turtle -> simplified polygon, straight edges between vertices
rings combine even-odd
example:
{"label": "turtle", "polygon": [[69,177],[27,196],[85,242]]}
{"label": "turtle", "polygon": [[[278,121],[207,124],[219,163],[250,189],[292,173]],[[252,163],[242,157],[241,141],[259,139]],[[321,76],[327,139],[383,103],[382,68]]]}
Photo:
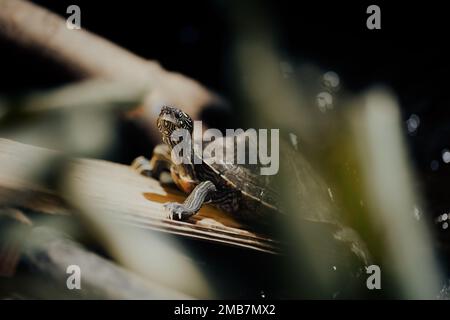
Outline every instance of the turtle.
{"label": "turtle", "polygon": [[[135,159],[132,164],[133,168],[142,174],[158,179],[163,171],[169,171],[173,181],[180,190],[189,195],[183,203],[171,202],[165,203],[163,207],[167,210],[169,219],[185,220],[196,214],[205,203],[210,203],[221,210],[236,215],[243,220],[252,220],[261,215],[270,216],[279,212],[278,203],[278,194],[272,186],[270,177],[258,174],[259,165],[246,165],[229,163],[201,155],[193,148],[192,155],[202,160],[178,164],[172,162],[171,151],[179,141],[172,133],[178,129],[184,129],[192,134],[193,128],[193,122],[189,115],[177,108],[168,106],[162,106],[157,122],[157,126],[162,136],[163,144],[159,144],[154,149],[151,161],[142,156]],[[236,140],[245,139],[245,134],[216,139],[209,143],[226,148],[237,145]]]}
{"label": "turtle", "polygon": [[[332,227],[334,240],[350,245],[351,251],[367,265],[370,261],[370,254],[365,244],[356,231],[342,223],[335,206],[329,198],[330,190],[308,162],[298,151],[295,138],[290,145],[280,138],[280,150],[284,165],[284,175],[264,176],[259,173],[259,165],[238,164],[235,162],[217,161],[199,154],[192,144],[193,162],[175,164],[170,153],[180,140],[172,134],[178,129],[183,129],[192,134],[193,130],[193,122],[189,115],[176,107],[162,106],[157,122],[157,127],[161,134],[163,143],[154,148],[151,161],[142,156],[135,159],[132,164],[133,168],[144,175],[159,179],[162,172],[166,171],[170,172],[172,179],[179,189],[188,195],[183,203],[169,202],[164,204],[169,219],[186,220],[197,213],[204,204],[209,203],[226,212],[234,215],[242,221],[255,225],[255,222],[264,228],[268,226],[273,227],[273,223],[286,216],[286,207],[302,213],[302,220]],[[246,139],[246,132],[233,136],[227,136],[208,142],[226,150],[231,147],[236,148],[238,139]],[[277,190],[282,190],[290,196],[282,198]],[[283,176],[281,183],[275,176]]]}

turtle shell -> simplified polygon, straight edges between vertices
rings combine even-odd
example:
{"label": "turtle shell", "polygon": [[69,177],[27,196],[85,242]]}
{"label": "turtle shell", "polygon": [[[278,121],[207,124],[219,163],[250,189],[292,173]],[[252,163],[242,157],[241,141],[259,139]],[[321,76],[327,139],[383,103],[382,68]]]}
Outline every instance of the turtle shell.
{"label": "turtle shell", "polygon": [[[247,207],[257,209],[262,206],[279,211],[278,204],[279,197],[273,185],[274,176],[264,175],[260,174],[261,165],[257,164],[248,164],[248,156],[245,160],[245,164],[238,164],[238,147],[239,143],[247,142],[245,154],[248,155],[248,150],[258,150],[252,139],[248,139],[246,133],[241,134],[219,138],[209,143],[205,148],[212,148],[215,150],[223,150],[223,157],[203,157],[203,163],[210,168],[225,185],[233,189],[240,191],[243,196],[241,201],[246,202]],[[233,161],[227,161],[226,155],[233,150]]]}
{"label": "turtle shell", "polygon": [[233,162],[228,163],[224,160],[218,160],[215,156],[203,158],[203,162],[214,173],[214,177],[208,177],[214,182],[221,182],[234,189],[241,191],[249,211],[256,211],[261,207],[250,202],[254,201],[279,212],[285,212],[287,203],[281,203],[287,199],[281,198],[277,190],[284,190],[288,198],[294,202],[291,207],[296,207],[304,219],[315,222],[338,224],[339,219],[330,198],[327,186],[302,155],[280,138],[280,160],[284,162],[282,167],[280,163],[280,172],[276,175],[260,175],[261,164],[248,164],[249,158],[245,159],[247,164],[238,164],[237,157],[238,144],[246,141],[246,154],[250,150],[258,152],[254,139],[248,139],[246,132],[238,135],[225,137],[217,139],[208,144],[205,148],[219,149],[224,150],[224,157],[217,157],[226,159],[225,155],[230,150],[234,150]]}
{"label": "turtle shell", "polygon": [[[239,164],[237,160],[237,151],[239,143],[246,142],[246,155],[250,149],[257,153],[258,149],[253,139],[248,139],[246,133],[215,139],[204,148],[211,148],[215,150],[223,150],[225,157],[203,157],[203,164],[209,167],[214,176],[207,176],[211,181],[225,185],[242,193],[244,203],[249,211],[256,213],[262,205],[280,212],[286,212],[286,198],[292,202],[291,207],[297,208],[303,218],[310,221],[338,224],[339,218],[330,198],[328,187],[302,155],[280,138],[280,159],[283,163],[278,174],[274,175],[260,175],[261,164],[248,164],[249,158],[245,159],[246,164]],[[229,164],[224,160],[228,150],[234,150],[233,159]],[[277,190],[284,190],[285,196],[282,200]]]}
{"label": "turtle shell", "polygon": [[[247,137],[244,133],[233,137],[224,137],[213,141],[207,147],[224,150],[225,154],[229,150],[234,150],[234,163],[215,159],[215,157],[203,158],[203,162],[213,173],[210,179],[217,183],[224,183],[228,186],[240,192],[243,196],[241,200],[245,207],[246,215],[259,217],[266,214],[264,208],[284,214],[289,207],[297,215],[307,221],[324,224],[334,230],[334,238],[341,242],[351,244],[351,250],[367,265],[370,261],[370,254],[364,242],[354,230],[341,224],[338,209],[333,202],[331,190],[306,159],[293,147],[280,138],[280,160],[284,161],[277,175],[267,176],[260,173],[261,166],[257,164],[237,164],[237,144]],[[281,199],[276,190],[282,190],[285,196]],[[253,140],[249,139],[247,143],[251,144]],[[278,214],[271,217],[279,217]],[[255,152],[259,149],[254,148]]]}

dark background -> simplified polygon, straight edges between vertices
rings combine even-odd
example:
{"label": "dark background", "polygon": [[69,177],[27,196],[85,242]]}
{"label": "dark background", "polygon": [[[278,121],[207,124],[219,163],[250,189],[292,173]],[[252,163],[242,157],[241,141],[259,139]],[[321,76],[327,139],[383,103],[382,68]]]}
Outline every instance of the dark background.
{"label": "dark background", "polygon": [[[443,149],[450,148],[450,107],[449,89],[450,69],[448,42],[449,37],[448,14],[442,1],[413,2],[407,1],[361,1],[353,3],[338,1],[254,1],[250,4],[269,13],[270,23],[275,29],[277,45],[291,56],[315,64],[324,70],[332,70],[338,73],[345,88],[355,93],[374,84],[386,84],[398,95],[404,121],[413,113],[420,117],[420,127],[414,135],[408,135],[405,124],[405,131],[410,147],[410,155],[420,177],[420,188],[424,192],[432,218],[449,210],[448,189],[450,166],[442,161],[441,153]],[[82,27],[107,38],[141,56],[159,61],[166,69],[178,71],[198,80],[228,98],[232,105],[235,98],[234,84],[237,80],[231,64],[231,47],[235,36],[229,17],[231,1],[103,1],[47,0],[34,2],[44,6],[61,15],[67,16],[66,9],[69,4],[78,4],[82,10],[81,19]],[[34,89],[54,87],[73,80],[64,70],[50,62],[0,39],[0,94],[18,94]],[[381,30],[367,30],[366,25],[366,7],[372,3],[381,7]],[[436,231],[442,240],[450,241],[448,233],[436,225]],[[431,170],[430,163],[434,160],[439,161],[439,168],[435,171]]]}

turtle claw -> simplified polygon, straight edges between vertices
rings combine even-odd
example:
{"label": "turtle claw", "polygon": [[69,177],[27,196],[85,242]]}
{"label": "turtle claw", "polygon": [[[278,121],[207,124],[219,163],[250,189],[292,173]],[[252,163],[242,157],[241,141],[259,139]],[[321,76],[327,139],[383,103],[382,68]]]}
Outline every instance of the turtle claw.
{"label": "turtle claw", "polygon": [[194,212],[193,212],[184,206],[183,204],[175,202],[169,202],[162,205],[167,212],[167,218],[171,220],[184,220],[196,213]]}

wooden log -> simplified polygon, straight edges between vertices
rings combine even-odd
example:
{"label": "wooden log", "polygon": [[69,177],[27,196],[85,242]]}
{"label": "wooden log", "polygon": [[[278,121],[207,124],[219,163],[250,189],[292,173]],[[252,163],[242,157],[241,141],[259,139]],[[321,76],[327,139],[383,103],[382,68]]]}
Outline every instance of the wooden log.
{"label": "wooden log", "polygon": [[[7,206],[24,206],[42,212],[67,214],[73,206],[82,211],[94,212],[109,220],[145,229],[168,233],[179,236],[270,253],[278,253],[279,243],[275,240],[251,231],[228,215],[210,206],[204,206],[199,213],[187,221],[176,221],[167,218],[167,213],[163,208],[163,203],[169,201],[183,201],[184,196],[173,190],[163,188],[158,181],[138,174],[127,166],[100,160],[86,159],[67,159],[62,154],[46,149],[30,146],[4,139],[0,139],[0,173],[0,204]],[[64,183],[63,189],[56,189],[45,184],[45,177],[56,173]]]}

